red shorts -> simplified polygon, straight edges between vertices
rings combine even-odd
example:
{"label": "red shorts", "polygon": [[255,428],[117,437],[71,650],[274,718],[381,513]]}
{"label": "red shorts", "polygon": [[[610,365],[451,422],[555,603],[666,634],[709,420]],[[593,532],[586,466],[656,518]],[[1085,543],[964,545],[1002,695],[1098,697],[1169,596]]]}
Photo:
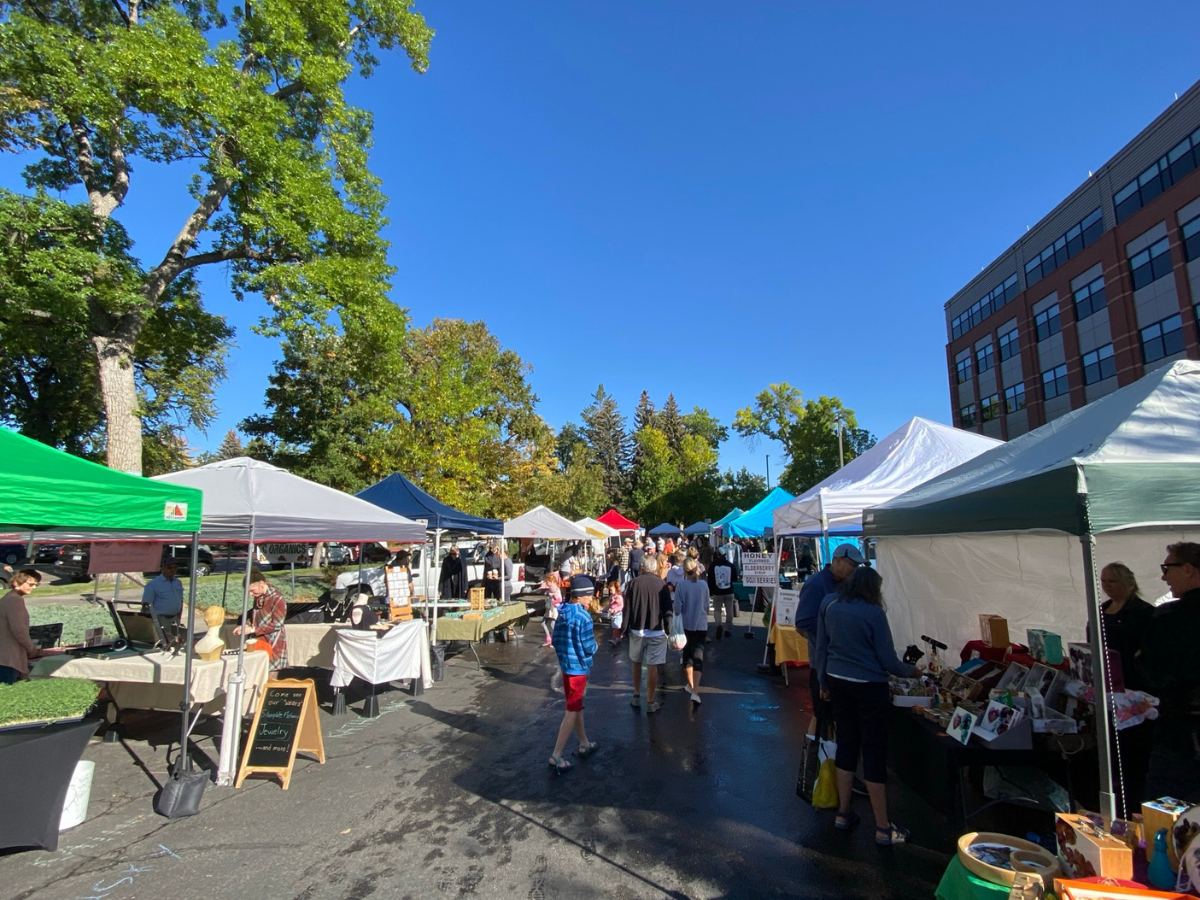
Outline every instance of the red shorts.
{"label": "red shorts", "polygon": [[571,675],[563,674],[564,691],[566,698],[566,711],[582,711],[584,696],[587,684],[588,675]]}

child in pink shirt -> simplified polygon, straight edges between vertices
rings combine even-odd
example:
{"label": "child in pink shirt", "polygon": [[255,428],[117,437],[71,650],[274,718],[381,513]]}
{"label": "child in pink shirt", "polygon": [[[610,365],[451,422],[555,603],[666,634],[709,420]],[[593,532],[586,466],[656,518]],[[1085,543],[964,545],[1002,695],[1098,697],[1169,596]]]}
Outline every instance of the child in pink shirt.
{"label": "child in pink shirt", "polygon": [[612,636],[609,642],[611,647],[616,647],[622,637],[623,615],[623,599],[618,581],[614,580],[607,583],[609,599],[607,610],[611,618]]}
{"label": "child in pink shirt", "polygon": [[547,572],[540,586],[548,594],[542,626],[546,636],[543,646],[549,646],[553,643],[551,637],[553,632],[555,620],[557,620],[562,599],[558,578],[553,572]]}

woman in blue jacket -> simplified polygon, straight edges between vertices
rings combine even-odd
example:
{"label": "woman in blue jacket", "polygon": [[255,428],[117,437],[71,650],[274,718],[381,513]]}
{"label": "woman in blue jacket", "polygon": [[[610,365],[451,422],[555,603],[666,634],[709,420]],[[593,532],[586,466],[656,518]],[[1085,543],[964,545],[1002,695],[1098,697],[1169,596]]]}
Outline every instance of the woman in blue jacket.
{"label": "woman in blue jacket", "polygon": [[904,677],[914,675],[914,669],[897,658],[882,599],[882,577],[869,566],[861,566],[839,585],[839,591],[823,600],[817,623],[817,637],[814,660],[823,699],[831,701],[837,730],[836,760],[839,806],[835,827],[845,830],[860,820],[850,809],[852,783],[861,753],[865,783],[876,822],[875,841],[881,845],[903,844],[909,833],[888,819],[886,788],[887,735],[890,700],[888,674]]}

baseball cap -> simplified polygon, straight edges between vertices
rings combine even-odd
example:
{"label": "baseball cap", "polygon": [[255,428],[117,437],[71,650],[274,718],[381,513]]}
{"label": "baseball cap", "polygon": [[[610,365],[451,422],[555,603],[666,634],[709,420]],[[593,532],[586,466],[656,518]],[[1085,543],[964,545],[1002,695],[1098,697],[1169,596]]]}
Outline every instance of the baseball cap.
{"label": "baseball cap", "polygon": [[577,575],[570,580],[570,597],[587,597],[594,596],[595,592],[595,584],[589,576]]}
{"label": "baseball cap", "polygon": [[865,561],[861,551],[854,545],[849,543],[845,543],[838,546],[834,551],[832,555],[833,559],[844,558],[848,559],[857,565],[862,565]]}

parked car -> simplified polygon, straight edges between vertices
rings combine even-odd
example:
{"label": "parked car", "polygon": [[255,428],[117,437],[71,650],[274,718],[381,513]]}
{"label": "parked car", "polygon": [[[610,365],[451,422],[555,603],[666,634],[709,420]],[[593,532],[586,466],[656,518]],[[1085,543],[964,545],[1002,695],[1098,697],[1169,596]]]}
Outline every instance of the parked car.
{"label": "parked car", "polygon": [[25,563],[27,559],[27,545],[23,544],[0,544],[0,563],[6,564],[11,566]]}
{"label": "parked car", "polygon": [[72,582],[85,582],[89,580],[88,570],[90,558],[90,544],[67,544],[60,547],[54,565],[55,574],[66,578]]}
{"label": "parked car", "polygon": [[[187,544],[178,544],[174,545],[164,545],[159,568],[170,560],[175,561],[178,567],[177,574],[184,576],[190,575],[191,561],[191,546]],[[211,573],[214,567],[214,557],[211,551],[205,546],[199,546],[198,551],[196,573],[197,577],[203,577]],[[144,573],[148,578],[158,574],[158,571]]]}
{"label": "parked car", "polygon": [[35,547],[34,563],[41,565],[53,565],[57,560],[62,544],[40,544]]}

